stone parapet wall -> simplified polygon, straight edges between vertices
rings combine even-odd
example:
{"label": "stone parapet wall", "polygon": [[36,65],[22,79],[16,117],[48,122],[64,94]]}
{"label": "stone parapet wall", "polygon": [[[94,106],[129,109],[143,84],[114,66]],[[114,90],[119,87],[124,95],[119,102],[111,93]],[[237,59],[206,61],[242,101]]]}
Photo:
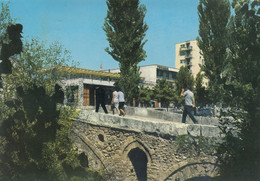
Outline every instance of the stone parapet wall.
{"label": "stone parapet wall", "polygon": [[[169,121],[164,120],[160,120],[153,117],[147,117],[143,118],[141,117],[135,118],[131,116],[127,117],[120,117],[116,115],[104,114],[96,113],[92,111],[86,110],[82,110],[79,116],[79,121],[93,124],[98,125],[110,127],[130,130],[134,130],[139,132],[150,133],[160,135],[164,135],[177,136],[187,134],[194,136],[202,136],[210,138],[214,137],[215,138],[221,138],[220,129],[216,126],[212,125],[192,124],[184,124],[173,120]],[[147,114],[151,114],[150,111],[147,111]],[[173,115],[177,117],[179,115]]]}
{"label": "stone parapet wall", "polygon": [[[177,122],[181,123],[182,118],[182,114],[175,113],[171,112],[164,111],[160,111],[153,108],[146,108],[130,107],[126,107],[126,110],[127,114],[131,115],[135,115],[144,117],[148,117],[165,120],[170,121]],[[208,125],[215,125],[215,126],[219,125],[218,118],[214,117],[195,116],[196,119],[198,120],[199,124]],[[193,123],[191,119],[187,115],[186,122],[189,123]]]}

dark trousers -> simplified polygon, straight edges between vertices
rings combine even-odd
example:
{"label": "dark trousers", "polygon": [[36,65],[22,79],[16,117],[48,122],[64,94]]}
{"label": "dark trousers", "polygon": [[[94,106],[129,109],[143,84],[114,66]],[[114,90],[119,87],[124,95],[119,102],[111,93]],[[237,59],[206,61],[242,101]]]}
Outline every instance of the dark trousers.
{"label": "dark trousers", "polygon": [[193,112],[193,107],[192,106],[188,106],[186,105],[185,104],[183,113],[182,118],[182,123],[185,123],[186,122],[186,118],[188,114],[189,116],[196,125],[198,122],[193,115],[192,110]]}
{"label": "dark trousers", "polygon": [[121,115],[122,113],[121,108],[124,112],[125,111],[124,108],[124,106],[125,102],[119,102],[119,106],[120,114]]}
{"label": "dark trousers", "polygon": [[102,101],[96,100],[96,112],[98,112],[99,108],[100,104],[101,105],[103,109],[106,114],[108,113],[107,109],[106,109],[104,101]]}

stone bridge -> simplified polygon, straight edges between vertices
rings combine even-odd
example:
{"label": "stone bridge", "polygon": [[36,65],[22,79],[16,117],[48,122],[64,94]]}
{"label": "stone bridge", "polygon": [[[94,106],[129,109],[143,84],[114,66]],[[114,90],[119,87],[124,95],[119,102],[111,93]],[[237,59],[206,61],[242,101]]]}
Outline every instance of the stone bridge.
{"label": "stone bridge", "polygon": [[218,169],[215,156],[213,154],[195,153],[188,154],[187,151],[182,151],[176,142],[179,135],[184,135],[188,134],[194,136],[202,136],[207,138],[211,138],[215,140],[221,138],[220,131],[217,126],[217,118],[197,117],[199,124],[194,125],[188,118],[187,124],[180,123],[182,115],[166,112],[157,111],[150,109],[126,108],[127,115],[124,117],[110,114],[96,113],[91,110],[81,110],[80,116],[75,122],[72,135],[75,145],[80,153],[85,155],[87,159],[87,165],[97,170],[102,170],[107,176],[106,180],[113,180],[132,181],[136,180],[143,181],[164,181],[168,180],[179,181],[183,180],[187,181],[198,180],[205,181],[216,175]]}

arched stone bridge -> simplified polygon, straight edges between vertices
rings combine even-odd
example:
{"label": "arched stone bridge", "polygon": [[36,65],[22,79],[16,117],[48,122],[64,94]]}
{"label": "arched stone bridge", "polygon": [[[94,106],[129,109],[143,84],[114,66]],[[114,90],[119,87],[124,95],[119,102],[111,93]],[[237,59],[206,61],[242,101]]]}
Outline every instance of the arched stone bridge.
{"label": "arched stone bridge", "polygon": [[217,124],[216,119],[210,118],[198,118],[200,124],[194,125],[188,119],[187,124],[180,123],[181,115],[172,113],[166,113],[144,109],[127,109],[128,116],[120,117],[116,115],[100,113],[96,113],[92,111],[82,110],[79,118],[75,121],[73,135],[74,143],[80,152],[86,155],[88,159],[88,165],[97,170],[103,170],[107,176],[106,180],[113,180],[132,181],[136,180],[143,181],[164,181],[168,180],[179,181],[184,180],[188,181],[197,180],[208,180],[217,173],[216,159],[213,155],[197,154],[188,155],[177,148],[176,143],[176,138],[178,135],[189,134],[195,136],[203,136],[209,138],[220,139],[220,131],[216,125],[203,125],[208,123]]}

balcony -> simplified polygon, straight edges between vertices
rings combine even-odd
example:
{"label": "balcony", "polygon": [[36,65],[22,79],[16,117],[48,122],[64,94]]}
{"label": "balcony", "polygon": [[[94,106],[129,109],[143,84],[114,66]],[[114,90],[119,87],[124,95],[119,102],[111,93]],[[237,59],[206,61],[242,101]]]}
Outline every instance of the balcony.
{"label": "balcony", "polygon": [[187,46],[189,47],[180,47],[180,51],[188,51],[192,50],[192,46]]}
{"label": "balcony", "polygon": [[187,59],[191,59],[192,58],[192,54],[185,54],[185,58]]}

